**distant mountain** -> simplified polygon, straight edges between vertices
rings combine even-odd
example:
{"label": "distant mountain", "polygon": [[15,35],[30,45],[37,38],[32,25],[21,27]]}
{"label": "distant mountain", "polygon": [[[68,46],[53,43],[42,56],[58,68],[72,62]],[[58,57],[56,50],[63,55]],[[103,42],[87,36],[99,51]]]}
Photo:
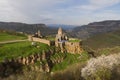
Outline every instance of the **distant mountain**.
{"label": "distant mountain", "polygon": [[86,39],[90,37],[95,35],[100,34],[106,33],[118,30],[119,28],[120,30],[120,20],[106,20],[108,21],[104,21],[91,23],[90,24],[76,27],[72,25],[63,25],[53,24],[49,25],[41,24],[28,24],[24,23],[12,22],[0,22],[0,29],[11,30],[19,32],[32,33],[34,33],[38,31],[39,29],[43,35],[47,35],[56,34],[57,32],[58,27],[62,27],[65,31],[66,32],[67,32],[70,37],[76,37],[82,39]]}
{"label": "distant mountain", "polygon": [[55,33],[57,33],[57,29],[52,28],[48,27],[44,24],[28,24],[24,23],[12,22],[0,22],[0,29],[9,30],[20,32],[29,33],[34,33],[38,31],[39,29],[43,35],[57,34]]}
{"label": "distant mountain", "polygon": [[80,26],[73,28],[73,29],[69,34],[74,37],[79,37],[77,38],[85,39],[98,34],[105,33],[118,30],[119,28],[120,30],[120,20],[106,20],[108,21],[104,21],[91,23],[87,25]]}
{"label": "distant mountain", "polygon": [[72,25],[68,25],[60,24],[49,24],[46,26],[54,28],[59,28],[60,27],[64,29],[65,30],[71,30],[77,26]]}

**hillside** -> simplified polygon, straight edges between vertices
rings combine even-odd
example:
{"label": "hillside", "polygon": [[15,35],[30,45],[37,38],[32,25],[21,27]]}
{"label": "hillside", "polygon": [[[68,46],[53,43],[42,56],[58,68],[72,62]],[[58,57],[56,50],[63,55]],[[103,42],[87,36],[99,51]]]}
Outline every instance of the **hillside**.
{"label": "hillside", "polygon": [[[119,62],[119,58],[119,54],[115,54],[120,52],[120,27],[118,26],[119,22],[118,20],[118,24],[115,20],[115,24],[111,26],[107,26],[108,24],[110,25],[111,21],[107,23],[108,22],[104,21],[106,22],[99,22],[91,23],[85,26],[80,29],[74,28],[73,31],[76,29],[76,32],[74,32],[68,35],[72,36],[77,35],[74,37],[81,37],[81,35],[83,40],[82,42],[82,46],[85,50],[80,54],[76,54],[66,53],[68,52],[61,53],[61,51],[59,47],[51,46],[41,43],[27,41],[10,43],[0,44],[0,80],[2,79],[7,80],[14,80],[18,79],[25,80],[76,80],[105,80],[115,80],[115,79],[118,74],[119,77],[119,72],[116,71],[120,70],[119,65],[120,63],[117,63],[116,64],[116,60],[118,60],[117,62]],[[48,39],[53,40],[53,39],[50,34],[56,34],[55,33],[56,29],[46,27],[46,25],[44,24],[34,24],[14,23],[0,23],[2,24],[0,28],[3,29],[12,30],[17,31],[17,33],[13,32],[14,33],[8,33],[7,31],[1,30],[0,36],[1,40],[2,41],[18,39],[23,39],[27,37],[22,35],[24,34],[18,34],[18,32],[34,33],[35,32],[40,29],[43,34],[46,35],[50,35],[48,38],[47,36]],[[69,39],[69,42],[71,42],[72,46],[74,41],[75,42],[81,41],[77,39]],[[112,65],[110,64],[114,68],[109,70],[106,66],[107,65],[108,67],[112,60]],[[104,66],[102,68],[102,63],[99,62],[101,62],[108,63]],[[110,55],[111,53],[111,56],[106,57],[106,55]],[[105,56],[100,55],[105,54]],[[81,33],[80,35],[77,33]],[[113,66],[115,64],[117,65]],[[116,26],[114,25],[117,24]],[[100,56],[102,57],[97,57]]]}
{"label": "hillside", "polygon": [[120,29],[120,20],[106,20],[108,21],[94,22],[87,25],[79,26],[73,29],[70,33],[71,36],[77,37],[83,39],[84,39],[88,38],[97,34],[105,33],[113,31]]}
{"label": "hillside", "polygon": [[119,52],[120,52],[120,30],[118,30],[116,31],[110,32],[96,35],[89,38],[85,40],[83,40],[83,45],[85,49],[89,50],[89,49],[97,51],[98,50],[103,53]]}
{"label": "hillside", "polygon": [[[76,63],[81,62],[86,62],[84,61],[88,60],[89,56],[87,56],[87,52],[83,52],[83,54],[79,60],[79,58],[80,54],[79,54],[61,53],[61,51],[59,47],[52,46],[48,46],[48,45],[43,43],[31,42],[27,40],[23,41],[14,42],[4,43],[0,44],[0,80],[1,80],[1,77],[8,77],[13,74],[18,74],[23,72],[21,71],[26,71],[27,68],[30,71],[50,72],[52,71],[53,72],[66,69],[69,66]],[[24,38],[23,34],[19,34],[19,36],[18,37],[18,33],[12,32],[2,31],[1,29],[0,38],[0,42],[15,40],[18,38],[21,39],[22,36]]]}
{"label": "hillside", "polygon": [[57,29],[47,27],[45,24],[28,24],[24,23],[12,22],[0,22],[0,29],[9,30],[20,32],[29,33],[34,33],[38,31],[39,29],[41,31],[43,35],[54,34],[57,32]]}
{"label": "hillside", "polygon": [[[105,21],[97,22],[90,23],[87,25],[80,26],[73,28],[73,25],[71,29],[71,25],[70,27],[69,25],[70,28],[67,27],[69,26],[64,26],[65,25],[58,26],[60,27],[64,27],[64,28],[70,37],[76,37],[81,39],[85,39],[95,35],[98,34],[105,33],[118,30],[119,28],[120,30],[120,20],[109,20]],[[49,27],[52,25],[48,25],[47,26],[44,24],[28,24],[24,23],[12,22],[0,22],[0,29],[11,30],[19,32],[32,33],[34,33],[38,30],[40,30],[43,35],[48,35],[55,34],[57,33],[57,29],[58,25],[53,25],[51,26],[53,27]],[[72,30],[69,30],[70,29]]]}

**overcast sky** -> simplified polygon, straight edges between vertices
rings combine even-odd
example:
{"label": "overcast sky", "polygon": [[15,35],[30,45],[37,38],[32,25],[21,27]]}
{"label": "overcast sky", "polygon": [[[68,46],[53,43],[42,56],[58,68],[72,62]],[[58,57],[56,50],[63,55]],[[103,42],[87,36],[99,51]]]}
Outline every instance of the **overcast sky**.
{"label": "overcast sky", "polygon": [[0,0],[0,21],[15,22],[33,23],[37,23],[54,24],[64,24],[77,25],[81,25],[86,24],[90,22],[106,20],[119,20],[120,18],[120,0]]}

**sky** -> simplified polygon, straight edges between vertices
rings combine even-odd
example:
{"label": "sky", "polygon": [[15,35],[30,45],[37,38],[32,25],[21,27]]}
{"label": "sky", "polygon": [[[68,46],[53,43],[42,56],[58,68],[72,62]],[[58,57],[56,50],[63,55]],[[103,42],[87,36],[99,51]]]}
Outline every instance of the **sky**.
{"label": "sky", "polygon": [[0,21],[11,22],[20,22],[33,24],[37,23],[52,24],[59,24],[76,25],[82,25],[87,24],[91,22],[101,21],[106,20],[120,20],[120,0],[0,0]]}

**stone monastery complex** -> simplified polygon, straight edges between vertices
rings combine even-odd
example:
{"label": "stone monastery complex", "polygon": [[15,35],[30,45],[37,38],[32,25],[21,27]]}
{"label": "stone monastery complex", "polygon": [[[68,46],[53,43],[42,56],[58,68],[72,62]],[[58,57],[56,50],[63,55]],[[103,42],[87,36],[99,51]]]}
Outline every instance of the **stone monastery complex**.
{"label": "stone monastery complex", "polygon": [[42,37],[41,33],[38,29],[38,32],[33,35],[29,35],[29,37],[28,35],[29,41],[39,42],[47,44],[50,46],[55,46],[59,48],[60,48],[61,52],[65,53],[78,54],[82,53],[83,50],[81,46],[81,41],[74,41],[77,39],[72,38],[68,38],[67,34],[66,36],[65,34],[62,29],[63,28],[59,28],[58,30],[58,34],[57,32],[54,42],[53,40],[49,40]]}

